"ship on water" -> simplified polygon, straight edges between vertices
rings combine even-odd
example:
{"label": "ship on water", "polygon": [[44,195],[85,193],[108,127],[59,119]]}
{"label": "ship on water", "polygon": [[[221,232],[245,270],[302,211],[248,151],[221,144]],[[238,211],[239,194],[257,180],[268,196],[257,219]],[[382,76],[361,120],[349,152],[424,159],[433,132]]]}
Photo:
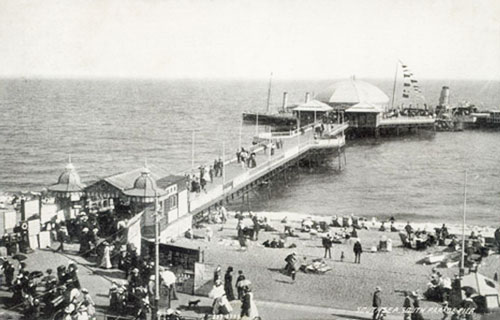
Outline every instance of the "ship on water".
{"label": "ship on water", "polygon": [[450,104],[450,88],[447,86],[443,86],[441,92],[438,105],[436,108],[436,112],[437,116],[436,125],[437,130],[442,131],[461,131],[465,129],[492,128],[500,128],[500,110],[483,110],[468,101],[463,101],[456,104]]}

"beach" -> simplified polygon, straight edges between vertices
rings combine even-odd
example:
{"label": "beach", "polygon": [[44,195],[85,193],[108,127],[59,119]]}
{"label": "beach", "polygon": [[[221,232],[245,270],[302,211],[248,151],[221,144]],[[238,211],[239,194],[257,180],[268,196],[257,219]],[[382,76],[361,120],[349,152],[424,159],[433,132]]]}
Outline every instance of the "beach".
{"label": "beach", "polygon": [[[307,305],[354,310],[365,307],[371,307],[372,295],[376,286],[382,287],[382,301],[384,307],[401,307],[403,302],[402,291],[419,291],[421,295],[426,290],[430,277],[432,266],[416,263],[428,255],[442,251],[446,247],[433,247],[424,251],[419,251],[402,248],[398,232],[380,232],[377,225],[369,230],[357,230],[364,250],[361,259],[361,264],[354,264],[354,255],[352,249],[352,243],[348,240],[341,244],[334,244],[332,251],[332,259],[324,259],[332,269],[324,274],[312,274],[299,272],[295,282],[279,271],[285,267],[285,257],[293,251],[297,252],[299,260],[305,258],[309,261],[316,258],[322,258],[324,253],[320,237],[312,237],[306,233],[298,233],[299,238],[287,238],[286,247],[293,243],[297,247],[292,249],[265,248],[261,243],[276,238],[283,232],[284,225],[280,222],[284,215],[274,215],[270,213],[258,213],[259,217],[265,215],[277,232],[259,232],[259,241],[249,241],[248,250],[241,250],[236,237],[236,221],[233,214],[220,232],[220,225],[207,225],[215,232],[211,242],[201,239],[194,240],[182,238],[175,241],[175,245],[199,246],[204,252],[205,263],[210,271],[218,265],[224,270],[231,265],[235,270],[243,270],[248,279],[252,281],[256,300],[283,302],[301,305]],[[493,255],[483,260],[480,272],[491,278],[499,269],[498,255]],[[393,243],[393,252],[368,253],[370,248],[377,245],[381,235],[390,238]],[[289,224],[296,227],[300,226],[300,221],[308,215],[287,216]],[[449,269],[439,269],[442,275],[452,277],[459,272],[456,267]],[[440,307],[439,303],[423,301],[421,307]],[[427,314],[428,319],[441,319],[442,314]],[[205,228],[193,230],[200,237],[204,236]],[[341,228],[331,228],[330,233],[340,232]],[[345,256],[344,262],[340,261],[341,251]]]}

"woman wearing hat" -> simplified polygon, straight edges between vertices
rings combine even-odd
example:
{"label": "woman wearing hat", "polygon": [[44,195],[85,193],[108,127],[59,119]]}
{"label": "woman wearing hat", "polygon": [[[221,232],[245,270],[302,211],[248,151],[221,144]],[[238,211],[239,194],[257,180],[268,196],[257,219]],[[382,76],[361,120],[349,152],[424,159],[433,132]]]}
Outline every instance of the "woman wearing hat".
{"label": "woman wearing hat", "polygon": [[224,289],[228,300],[231,301],[235,300],[232,284],[232,278],[233,267],[231,266],[229,266],[225,274],[224,283]]}
{"label": "woman wearing hat", "polygon": [[213,315],[223,314],[224,315],[230,314],[233,310],[226,296],[224,289],[222,285],[222,281],[219,279],[216,280],[213,288],[209,293],[209,297],[213,299],[212,310]]}
{"label": "woman wearing hat", "polygon": [[87,312],[90,317],[92,317],[95,313],[95,304],[88,291],[85,287],[81,291],[83,295],[83,299],[82,306],[84,306],[87,308]]}
{"label": "woman wearing hat", "polygon": [[244,295],[242,299],[241,314],[240,314],[242,319],[255,319],[259,317],[259,314],[253,298],[253,294],[248,286],[244,286]]}
{"label": "woman wearing hat", "polygon": [[99,267],[106,269],[108,269],[112,268],[112,266],[110,256],[110,246],[108,242],[106,241],[105,240],[102,244],[102,245],[104,248],[101,262],[100,263]]}
{"label": "woman wearing hat", "polygon": [[75,312],[76,307],[75,306],[74,304],[69,304],[64,310],[64,315],[63,319],[66,320],[73,320],[73,315]]}

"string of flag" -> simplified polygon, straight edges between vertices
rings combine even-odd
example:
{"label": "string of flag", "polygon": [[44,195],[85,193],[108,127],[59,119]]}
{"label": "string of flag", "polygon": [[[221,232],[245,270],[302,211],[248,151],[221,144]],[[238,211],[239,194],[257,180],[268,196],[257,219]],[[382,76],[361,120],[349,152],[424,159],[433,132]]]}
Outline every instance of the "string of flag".
{"label": "string of flag", "polygon": [[410,92],[412,88],[413,90],[416,94],[421,95],[422,92],[417,80],[413,78],[413,74],[410,70],[407,65],[406,65],[402,63],[401,64],[403,71],[403,76],[404,80],[403,83],[403,87],[402,98],[408,99],[410,96]]}

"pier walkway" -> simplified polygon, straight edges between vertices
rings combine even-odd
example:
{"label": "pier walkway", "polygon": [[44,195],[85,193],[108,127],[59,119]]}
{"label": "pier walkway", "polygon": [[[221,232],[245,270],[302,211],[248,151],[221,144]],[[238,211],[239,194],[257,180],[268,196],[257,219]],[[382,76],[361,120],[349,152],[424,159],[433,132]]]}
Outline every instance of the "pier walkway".
{"label": "pier walkway", "polygon": [[[315,134],[315,128],[321,125],[319,122],[301,128],[301,129],[285,132],[273,132],[260,134],[259,137],[263,141],[246,150],[255,153],[257,166],[254,168],[248,168],[242,163],[238,163],[235,153],[229,160],[224,160],[224,176],[214,177],[213,182],[207,182],[206,190],[199,193],[189,192],[189,210],[192,215],[200,213],[226,198],[242,190],[275,170],[281,169],[291,162],[295,162],[306,156],[307,153],[312,150],[339,151],[345,144],[344,130],[349,126],[346,124],[327,124],[321,137]],[[270,141],[276,142],[278,139],[282,142],[283,146],[279,149],[275,148],[272,156],[270,152]],[[192,170],[189,174],[199,174],[198,168]]]}

